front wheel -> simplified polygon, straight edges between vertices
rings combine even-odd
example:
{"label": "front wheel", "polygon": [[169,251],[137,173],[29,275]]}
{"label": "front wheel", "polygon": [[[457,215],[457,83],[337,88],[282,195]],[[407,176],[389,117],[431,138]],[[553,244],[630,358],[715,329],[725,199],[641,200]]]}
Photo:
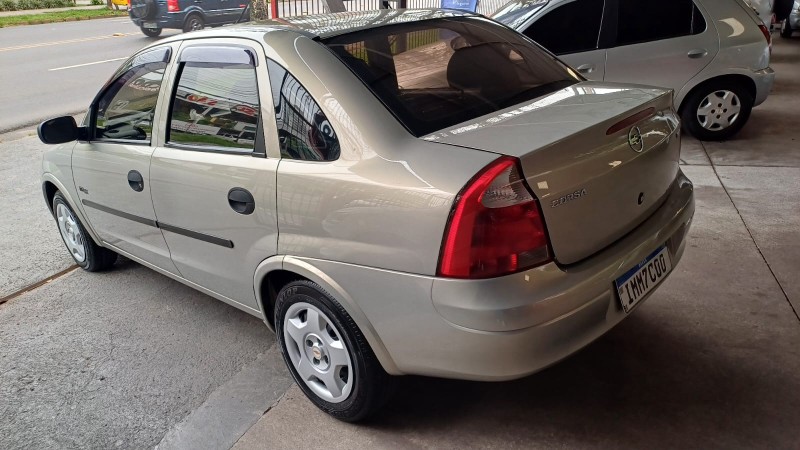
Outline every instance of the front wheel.
{"label": "front wheel", "polygon": [[149,37],[157,37],[161,34],[162,30],[162,28],[154,28],[156,29],[142,27],[141,29],[144,34]]}
{"label": "front wheel", "polygon": [[748,120],[752,109],[754,100],[749,92],[737,83],[717,81],[709,83],[695,90],[685,102],[682,108],[681,116],[687,131],[699,139],[706,141],[720,141],[728,139],[738,133]]}
{"label": "front wheel", "polygon": [[361,420],[378,410],[389,396],[394,379],[384,371],[363,335],[345,309],[317,284],[305,280],[290,283],[281,290],[276,301],[276,330],[283,357],[295,381],[314,405],[337,419],[350,422]]}
{"label": "front wheel", "polygon": [[60,192],[55,193],[52,205],[55,218],[62,238],[70,254],[76,263],[85,270],[92,272],[104,270],[112,266],[117,258],[117,254],[111,250],[98,246],[87,233],[85,228]]}
{"label": "front wheel", "polygon": [[198,14],[194,13],[189,15],[184,24],[183,31],[186,32],[201,30],[205,27],[204,19]]}

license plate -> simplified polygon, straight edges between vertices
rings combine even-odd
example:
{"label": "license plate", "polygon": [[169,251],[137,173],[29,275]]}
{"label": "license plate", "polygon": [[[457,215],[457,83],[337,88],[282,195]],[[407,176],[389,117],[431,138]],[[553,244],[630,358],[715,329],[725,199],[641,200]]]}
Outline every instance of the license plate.
{"label": "license plate", "polygon": [[158,24],[154,22],[144,22],[143,24],[143,28],[152,29],[156,29],[158,28]]}
{"label": "license plate", "polygon": [[666,247],[662,246],[647,257],[641,262],[616,280],[615,283],[621,304],[626,313],[630,312],[636,304],[658,285],[667,275],[672,269],[669,253]]}

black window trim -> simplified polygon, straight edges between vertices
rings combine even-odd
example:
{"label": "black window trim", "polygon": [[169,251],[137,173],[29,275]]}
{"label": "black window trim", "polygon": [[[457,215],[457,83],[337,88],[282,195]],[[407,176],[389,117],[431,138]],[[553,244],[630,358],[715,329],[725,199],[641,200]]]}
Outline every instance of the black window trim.
{"label": "black window trim", "polygon": [[[183,48],[177,62],[178,68],[173,79],[172,91],[170,95],[165,125],[165,138],[164,147],[189,151],[267,158],[265,135],[263,128],[263,116],[262,112],[263,104],[260,93],[257,67],[258,59],[255,50],[250,46],[238,44],[211,44],[205,43]],[[223,47],[244,49],[251,57],[253,64],[249,64],[252,68],[256,76],[256,92],[259,98],[259,112],[256,127],[256,138],[253,150],[235,150],[229,147],[224,147],[208,145],[197,145],[174,142],[170,142],[172,111],[183,71],[186,66],[195,67],[219,67],[223,65],[243,65],[237,62],[209,62],[207,66],[205,62],[195,61],[188,61],[183,59],[186,49],[200,49],[210,47]]]}
{"label": "black window trim", "polygon": [[[593,51],[602,50],[609,48],[602,45],[606,43],[604,39],[604,30],[606,27],[606,22],[613,22],[613,29],[616,34],[616,13],[613,17],[609,15],[609,7],[612,2],[616,6],[617,0],[603,0],[602,14],[595,44],[595,48],[589,49],[566,52],[556,54],[546,49],[549,52],[557,56],[562,56]],[[526,31],[544,17],[560,8],[570,4],[579,2],[582,0],[574,0],[572,1],[559,3],[550,9],[546,9],[548,5],[546,6],[544,11],[540,11],[535,21],[531,22],[529,26],[524,29]],[[532,40],[533,39],[526,35],[523,30],[522,34]],[[537,43],[540,47],[544,48],[542,45]]]}
{"label": "black window trim", "polygon": [[[151,146],[152,142],[152,133],[149,140],[108,139],[96,136],[97,122],[97,104],[114,84],[121,77],[129,70],[152,63],[157,61],[153,61],[133,66],[125,71],[120,70],[130,61],[135,61],[136,58],[148,53],[160,51],[164,52],[161,62],[166,64],[164,76],[166,76],[167,68],[172,58],[173,48],[169,43],[144,50],[134,55],[125,62],[109,81],[105,84],[92,101],[89,111],[89,118],[88,129],[86,135],[86,142],[116,143],[120,144],[142,146]],[[160,96],[161,89],[160,87],[157,97],[155,110],[158,106],[158,96]],[[162,87],[163,85],[163,76],[162,78]]]}

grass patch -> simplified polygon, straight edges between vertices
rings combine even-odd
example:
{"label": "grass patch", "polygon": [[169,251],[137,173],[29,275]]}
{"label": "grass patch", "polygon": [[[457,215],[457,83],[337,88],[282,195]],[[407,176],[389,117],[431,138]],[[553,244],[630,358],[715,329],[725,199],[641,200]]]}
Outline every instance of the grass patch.
{"label": "grass patch", "polygon": [[88,9],[86,10],[73,10],[67,11],[49,12],[38,14],[31,14],[12,16],[0,17],[0,28],[12,26],[40,24],[85,20],[112,17],[128,16],[128,12],[124,11],[101,9]]}

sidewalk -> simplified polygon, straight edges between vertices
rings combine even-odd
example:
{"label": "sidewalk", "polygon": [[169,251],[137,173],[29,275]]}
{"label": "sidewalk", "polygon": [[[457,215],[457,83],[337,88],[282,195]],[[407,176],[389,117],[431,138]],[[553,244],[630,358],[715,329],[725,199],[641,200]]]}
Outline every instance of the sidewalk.
{"label": "sidewalk", "polygon": [[[72,11],[89,10],[102,9],[106,8],[106,4],[100,5],[91,5],[87,0],[80,0],[76,3],[80,6],[42,9],[10,11],[0,11],[0,17],[20,16],[25,15],[40,14],[53,12]],[[120,7],[120,10],[124,10],[127,8]]]}

